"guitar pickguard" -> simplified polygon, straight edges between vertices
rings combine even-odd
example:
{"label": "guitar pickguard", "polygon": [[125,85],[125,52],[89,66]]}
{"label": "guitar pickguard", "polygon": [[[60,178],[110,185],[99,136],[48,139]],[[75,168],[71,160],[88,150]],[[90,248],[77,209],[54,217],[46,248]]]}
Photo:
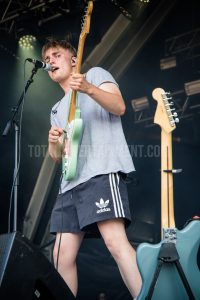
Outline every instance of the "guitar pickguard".
{"label": "guitar pickguard", "polygon": [[77,164],[79,147],[80,141],[82,136],[83,128],[83,120],[80,118],[76,118],[78,119],[75,119],[71,122],[69,132],[67,136],[67,140],[64,141],[64,151],[62,159],[62,164],[63,176],[66,181],[70,181],[74,179],[76,175]]}

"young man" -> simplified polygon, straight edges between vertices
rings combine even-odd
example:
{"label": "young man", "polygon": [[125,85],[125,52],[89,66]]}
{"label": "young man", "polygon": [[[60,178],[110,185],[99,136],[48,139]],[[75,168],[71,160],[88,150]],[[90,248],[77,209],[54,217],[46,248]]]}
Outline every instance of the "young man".
{"label": "young man", "polygon": [[138,296],[141,286],[141,278],[137,267],[135,251],[127,239],[124,225],[130,222],[130,214],[125,180],[126,174],[134,170],[133,163],[125,139],[121,124],[120,116],[125,113],[125,105],[117,84],[110,73],[101,68],[92,68],[84,75],[75,73],[76,61],[76,51],[68,42],[51,39],[45,44],[42,50],[42,55],[45,62],[51,64],[52,69],[49,73],[50,78],[59,84],[66,95],[53,107],[51,114],[51,128],[49,132],[49,153],[54,160],[59,162],[62,156],[62,146],[63,130],[66,126],[66,122],[68,114],[71,91],[76,89],[78,96],[78,101],[84,125],[84,129],[79,152],[77,167],[77,173],[75,179],[69,182],[62,179],[58,197],[51,218],[51,232],[56,233],[56,240],[54,250],[54,262],[57,266],[59,272],[75,296],[78,288],[77,279],[76,257],[85,233],[88,230],[98,229],[106,245],[116,262],[124,282],[134,298]]}

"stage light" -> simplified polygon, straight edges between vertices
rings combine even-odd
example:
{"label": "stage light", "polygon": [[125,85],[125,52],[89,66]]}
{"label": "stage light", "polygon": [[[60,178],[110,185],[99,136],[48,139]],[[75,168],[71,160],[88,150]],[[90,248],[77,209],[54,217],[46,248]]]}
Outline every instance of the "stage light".
{"label": "stage light", "polygon": [[148,99],[147,97],[140,97],[142,98],[138,98],[131,100],[132,107],[135,112],[141,111],[145,110],[149,108],[149,104]]}
{"label": "stage light", "polygon": [[168,57],[160,60],[160,69],[162,70],[169,69],[175,67],[176,67],[177,63],[176,62],[176,57],[174,56],[170,57]]}
{"label": "stage light", "polygon": [[192,81],[184,84],[185,92],[187,96],[188,96],[200,93],[200,80],[195,80],[197,81]]}
{"label": "stage light", "polygon": [[145,3],[149,3],[151,1],[149,0],[139,0],[140,2]]}
{"label": "stage light", "polygon": [[19,40],[19,44],[21,48],[22,47],[24,49],[32,49],[34,46],[34,42],[36,41],[36,37],[32,35],[24,35],[26,36],[22,36]]}

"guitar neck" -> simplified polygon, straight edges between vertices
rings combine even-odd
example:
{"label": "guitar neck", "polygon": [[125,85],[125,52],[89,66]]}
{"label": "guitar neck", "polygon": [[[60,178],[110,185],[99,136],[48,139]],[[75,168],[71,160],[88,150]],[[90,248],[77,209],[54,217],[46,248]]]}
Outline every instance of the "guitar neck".
{"label": "guitar neck", "polygon": [[76,99],[77,91],[75,91],[73,90],[71,95],[71,99],[69,111],[68,120],[69,123],[73,120],[75,116],[76,106]]}
{"label": "guitar neck", "polygon": [[175,228],[174,213],[173,188],[173,173],[171,172],[173,168],[172,155],[172,134],[171,132],[167,132],[162,129],[161,136],[161,224],[162,229],[169,228]]}
{"label": "guitar neck", "polygon": [[82,59],[83,55],[83,51],[86,37],[85,35],[84,37],[80,37],[79,40],[79,44],[77,54],[76,72],[76,73],[80,73],[81,69]]}
{"label": "guitar neck", "polygon": [[[76,73],[80,73],[81,69],[82,60],[84,45],[86,36],[82,37],[83,36],[80,36],[79,41],[79,43],[77,55],[76,67],[75,71]],[[73,90],[71,95],[71,99],[69,111],[68,120],[69,123],[73,120],[75,116],[76,106],[76,101],[77,91]]]}
{"label": "guitar neck", "polygon": [[169,93],[167,93],[161,88],[155,88],[152,93],[153,98],[157,101],[157,106],[154,118],[154,123],[160,125],[161,129],[161,191],[161,226],[162,230],[161,235],[163,239],[163,229],[171,228],[175,228],[174,213],[173,188],[173,173],[172,150],[172,131],[176,129],[175,123],[178,123],[178,118],[174,119],[178,114],[170,107],[173,105],[172,98]]}
{"label": "guitar neck", "polygon": [[[75,72],[78,73],[80,73],[81,69],[81,66],[83,54],[83,49],[85,41],[85,39],[79,39],[79,44],[78,48],[76,64],[76,68]],[[69,123],[74,119],[76,108],[76,99],[77,91],[73,90],[71,95],[71,99],[69,111],[68,121]]]}

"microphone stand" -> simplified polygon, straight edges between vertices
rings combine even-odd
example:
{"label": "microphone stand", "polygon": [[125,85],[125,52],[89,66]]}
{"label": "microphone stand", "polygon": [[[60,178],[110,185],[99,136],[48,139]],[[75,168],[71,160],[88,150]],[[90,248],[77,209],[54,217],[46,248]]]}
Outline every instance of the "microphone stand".
{"label": "microphone stand", "polygon": [[11,117],[7,123],[4,130],[2,134],[3,137],[7,136],[10,130],[14,127],[15,133],[15,160],[13,176],[14,194],[13,216],[13,231],[16,232],[17,230],[17,204],[18,196],[19,176],[18,162],[19,156],[19,139],[20,125],[17,120],[16,118],[21,104],[31,83],[33,82],[33,78],[36,73],[37,73],[38,67],[34,66],[33,70],[32,68],[32,73],[30,77],[27,81],[24,89],[18,101],[17,105],[12,108],[11,110],[13,113]]}

